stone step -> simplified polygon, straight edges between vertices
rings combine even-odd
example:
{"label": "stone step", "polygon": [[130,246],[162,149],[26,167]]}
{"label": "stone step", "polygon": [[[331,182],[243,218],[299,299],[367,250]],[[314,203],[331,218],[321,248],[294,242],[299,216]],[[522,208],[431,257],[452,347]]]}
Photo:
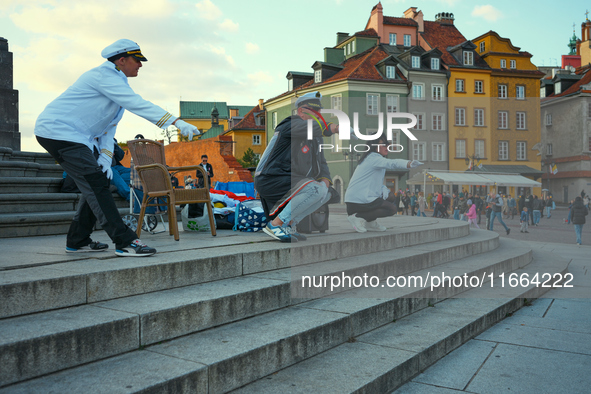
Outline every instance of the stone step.
{"label": "stone step", "polygon": [[[4,213],[0,214],[0,238],[27,237],[45,235],[67,234],[69,228],[76,211],[72,209],[68,211],[40,212],[8,213]],[[119,212],[122,216],[129,213],[129,204],[118,195],[116,199]],[[46,202],[39,202],[40,209]]]}
{"label": "stone step", "polygon": [[[293,246],[272,242],[237,244],[200,250],[198,255],[191,249],[160,254],[158,259],[122,260],[107,252],[93,255],[94,258],[82,261],[69,261],[65,259],[49,265],[1,271],[0,294],[5,301],[0,306],[0,318],[8,317],[153,292],[290,267],[295,255],[310,263],[325,261],[341,261],[347,265],[347,260],[356,256],[372,254],[372,248],[376,250],[373,254],[384,255],[372,265],[384,265],[383,261],[398,261],[401,268],[407,268],[412,254],[407,252],[398,259],[399,251],[393,253],[386,247],[393,242],[400,242],[400,251],[405,245],[402,240],[416,239],[411,233],[420,232],[424,241],[429,243],[426,250],[416,250],[415,256],[430,256],[433,263],[448,261],[457,254],[450,255],[446,249],[464,249],[467,253],[484,249],[491,250],[498,245],[498,234],[485,231],[475,231],[467,236],[453,240],[436,241],[436,235],[445,238],[450,235],[443,229],[462,229],[468,227],[455,222],[444,228],[440,225],[423,226],[410,230],[400,229],[397,234],[379,235],[374,238],[362,237],[355,233],[328,236],[317,239],[310,239],[306,244]],[[448,256],[448,260],[434,260],[437,254]]]}
{"label": "stone step", "polygon": [[58,164],[44,164],[32,162],[25,162],[8,160],[6,161],[0,161],[0,177],[14,177],[18,178],[27,177],[51,177],[62,178],[63,170]]}
{"label": "stone step", "polygon": [[[293,306],[233,323],[229,322],[289,305],[289,273],[269,272],[251,276],[114,300],[96,304],[0,320],[0,354],[4,355],[5,374],[0,381],[8,384],[55,371],[89,361],[90,355],[80,355],[80,349],[93,349],[98,346],[97,341],[110,339],[94,335],[94,330],[113,332],[118,329],[93,322],[94,309],[108,308],[139,319],[139,324],[132,328],[140,339],[138,347],[147,345],[221,324],[222,326],[151,347],[152,351],[208,365],[210,391],[222,393],[343,343],[352,336],[371,330],[384,324],[383,320],[366,318],[386,307],[425,293],[424,289],[406,289],[392,298],[389,292],[383,293],[381,299],[372,299],[353,313],[351,308],[347,311],[322,310],[318,302]],[[515,245],[502,252],[492,251],[480,264],[474,263],[474,256],[437,265],[437,270],[443,270],[451,275],[479,274],[480,270],[510,270],[529,263],[532,251]],[[434,299],[455,295],[464,289],[442,288],[434,295]],[[423,308],[428,304],[419,302],[396,312],[414,313],[416,308]],[[55,343],[74,343],[75,346],[56,347]],[[270,354],[275,354],[276,359],[264,361]],[[125,332],[121,338],[131,338],[131,334]],[[129,350],[125,341],[121,353]],[[59,360],[68,360],[69,365],[60,364]],[[98,353],[97,360],[103,357],[105,353]],[[473,262],[468,270],[464,268],[469,262]],[[39,321],[45,322],[40,328]]]}
{"label": "stone step", "polygon": [[[385,325],[363,335],[352,337],[348,342],[242,387],[234,392],[243,394],[254,393],[307,393],[311,392],[334,393],[372,392],[379,393],[392,392],[449,353],[494,325],[519,308],[527,301],[541,296],[550,288],[543,288],[532,285],[525,287],[502,287],[501,281],[497,276],[490,288],[490,281],[485,288],[470,289],[456,298],[446,299],[418,312]],[[518,275],[527,274],[532,277],[537,273],[549,272],[563,274],[567,272],[568,262],[557,257],[534,252],[534,262],[513,272]]]}
{"label": "stone step", "polygon": [[55,160],[49,153],[45,152],[34,152],[16,151],[12,151],[9,157],[9,161],[19,161],[32,162],[42,164],[56,164]]}
{"label": "stone step", "polygon": [[20,193],[15,194],[0,194],[0,214],[35,213],[41,212],[70,211],[76,210],[80,195],[75,193],[40,193],[36,194]]}
{"label": "stone step", "polygon": [[61,176],[59,177],[0,177],[0,194],[36,193],[59,193],[61,188],[62,180]]}

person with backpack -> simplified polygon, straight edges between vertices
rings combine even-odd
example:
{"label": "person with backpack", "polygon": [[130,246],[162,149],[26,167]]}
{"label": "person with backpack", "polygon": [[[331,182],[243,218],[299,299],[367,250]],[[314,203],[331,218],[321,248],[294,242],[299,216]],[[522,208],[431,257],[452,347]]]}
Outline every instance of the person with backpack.
{"label": "person with backpack", "polygon": [[507,235],[511,234],[510,233],[510,228],[508,228],[502,219],[503,198],[497,193],[491,192],[490,197],[490,201],[492,208],[490,223],[490,227],[489,230],[493,231],[494,221],[496,217],[500,223],[504,226]]}
{"label": "person with backpack", "polygon": [[533,213],[534,219],[533,221],[535,226],[538,226],[539,220],[540,222],[541,212],[543,208],[543,204],[541,200],[536,196],[534,196],[533,205]]}
{"label": "person with backpack", "polygon": [[583,226],[586,222],[585,216],[589,214],[587,207],[584,205],[582,197],[577,196],[571,208],[569,218],[573,224],[575,229],[576,237],[576,242],[578,245],[582,245],[582,232]]}
{"label": "person with backpack", "polygon": [[320,146],[323,142],[323,136],[330,136],[338,131],[338,126],[332,123],[322,124],[312,122],[312,138],[308,140],[308,122],[322,107],[320,92],[316,91],[299,96],[295,103],[296,114],[287,117],[278,124],[272,138],[266,148],[256,169],[254,179],[255,187],[259,194],[268,223],[263,231],[273,238],[282,242],[292,242],[305,241],[306,237],[296,232],[296,226],[298,222],[331,200],[333,194],[331,190],[332,180],[326,160]]}

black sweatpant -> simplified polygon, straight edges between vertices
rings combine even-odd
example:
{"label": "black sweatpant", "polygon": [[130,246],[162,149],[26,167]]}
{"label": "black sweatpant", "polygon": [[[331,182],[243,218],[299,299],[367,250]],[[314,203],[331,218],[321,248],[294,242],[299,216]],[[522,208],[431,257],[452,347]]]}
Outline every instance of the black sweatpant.
{"label": "black sweatpant", "polygon": [[382,198],[378,198],[370,203],[364,204],[352,203],[346,202],[347,210],[347,214],[350,215],[356,214],[356,216],[364,219],[368,222],[374,221],[378,218],[387,217],[395,215],[397,211],[397,208],[395,204]]}
{"label": "black sweatpant", "polygon": [[99,165],[93,152],[85,145],[67,141],[49,139],[36,136],[39,144],[50,153],[77,185],[82,195],[78,208],[68,232],[66,246],[72,248],[78,248],[88,245],[91,241],[90,237],[97,219],[101,226],[107,233],[118,249],[128,246],[133,241],[138,238],[135,232],[125,225],[120,216],[114,200],[109,188],[110,183]]}

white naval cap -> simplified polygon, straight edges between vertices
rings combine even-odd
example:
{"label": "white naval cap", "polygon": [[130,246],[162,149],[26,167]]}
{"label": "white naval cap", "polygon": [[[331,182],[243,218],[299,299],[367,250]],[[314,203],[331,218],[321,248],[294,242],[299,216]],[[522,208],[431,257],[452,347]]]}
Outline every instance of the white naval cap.
{"label": "white naval cap", "polygon": [[140,48],[138,44],[128,39],[121,39],[116,41],[102,50],[101,55],[104,59],[109,59],[113,57],[118,55],[133,56],[142,61],[148,61],[142,54]]}

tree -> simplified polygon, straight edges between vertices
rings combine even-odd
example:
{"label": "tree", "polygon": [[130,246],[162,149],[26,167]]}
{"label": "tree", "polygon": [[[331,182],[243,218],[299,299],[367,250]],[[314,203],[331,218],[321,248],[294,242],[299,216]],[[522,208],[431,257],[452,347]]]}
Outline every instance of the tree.
{"label": "tree", "polygon": [[175,127],[175,126],[171,125],[165,129],[162,129],[161,134],[167,139],[168,143],[169,144],[170,144],[173,136],[177,134],[179,130]]}
{"label": "tree", "polygon": [[259,164],[259,159],[257,155],[255,154],[251,148],[248,148],[245,152],[242,158],[236,160],[243,166],[241,167],[248,168],[255,167]]}

